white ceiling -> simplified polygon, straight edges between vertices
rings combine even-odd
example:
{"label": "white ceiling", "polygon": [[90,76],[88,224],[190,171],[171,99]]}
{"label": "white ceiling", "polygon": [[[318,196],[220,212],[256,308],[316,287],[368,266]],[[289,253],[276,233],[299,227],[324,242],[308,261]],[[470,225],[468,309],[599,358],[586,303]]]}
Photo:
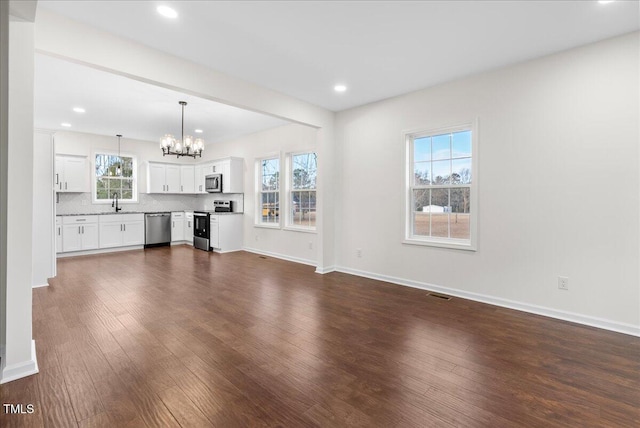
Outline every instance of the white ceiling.
{"label": "white ceiling", "polygon": [[[169,133],[181,138],[181,107],[177,101],[188,101],[185,110],[185,134],[203,138],[206,144],[230,140],[240,136],[290,123],[279,119],[181,93],[48,56],[37,54],[35,58],[35,128],[75,131],[104,135],[121,134],[127,138],[158,142],[164,134]],[[83,107],[87,112],[80,114],[73,111],[73,107]],[[70,128],[61,127],[62,122],[72,124]],[[194,129],[201,129],[204,133],[196,134]]]}
{"label": "white ceiling", "polygon": [[[334,111],[338,111],[393,96],[640,29],[639,5],[637,1],[619,1],[602,5],[597,0],[567,1],[251,1],[56,1],[40,0],[39,6],[155,48]],[[180,15],[174,21],[162,17],[155,10],[159,4],[172,6]],[[333,86],[338,83],[347,84],[347,93],[334,93]]]}

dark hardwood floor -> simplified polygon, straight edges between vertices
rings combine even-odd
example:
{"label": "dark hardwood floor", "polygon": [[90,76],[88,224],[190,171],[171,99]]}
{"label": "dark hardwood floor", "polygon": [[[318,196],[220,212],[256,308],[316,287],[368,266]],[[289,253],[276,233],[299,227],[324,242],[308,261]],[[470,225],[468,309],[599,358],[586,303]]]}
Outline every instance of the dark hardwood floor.
{"label": "dark hardwood floor", "polygon": [[423,291],[338,273],[316,275],[312,267],[242,252],[220,255],[181,246],[62,259],[58,260],[58,274],[49,287],[34,290],[33,330],[41,373],[0,386],[1,403],[34,404],[34,414],[0,414],[0,426],[95,427],[249,427],[272,426],[299,427],[448,427],[452,426],[505,427],[640,427],[640,339],[456,298],[448,301],[429,296]]}

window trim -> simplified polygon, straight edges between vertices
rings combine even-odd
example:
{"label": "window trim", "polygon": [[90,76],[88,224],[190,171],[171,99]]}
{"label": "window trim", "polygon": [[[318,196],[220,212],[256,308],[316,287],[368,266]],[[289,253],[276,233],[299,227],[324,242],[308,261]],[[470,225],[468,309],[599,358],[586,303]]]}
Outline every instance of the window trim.
{"label": "window trim", "polygon": [[[91,164],[92,168],[91,179],[92,185],[91,189],[92,197],[92,204],[100,205],[103,204],[111,204],[113,199],[96,199],[97,194],[96,159],[96,155],[101,155],[118,156],[118,152],[111,150],[96,150],[92,152]],[[137,156],[132,153],[126,152],[121,152],[120,157],[128,157],[132,158],[132,177],[133,181],[132,190],[132,194],[133,198],[130,200],[118,200],[119,204],[135,204],[139,203],[138,186],[138,165]]]}
{"label": "window trim", "polygon": [[[478,213],[479,209],[478,196],[478,118],[470,122],[447,126],[441,126],[425,127],[403,131],[402,138],[405,153],[404,160],[404,208],[405,212],[402,244],[404,244],[471,251],[477,251],[478,223]],[[471,146],[472,154],[471,158],[472,180],[471,184],[455,187],[468,187],[470,191],[470,233],[469,240],[454,238],[430,237],[418,237],[412,234],[413,222],[412,194],[414,171],[414,157],[412,143],[415,138],[462,131],[471,130]],[[429,188],[449,188],[453,187],[449,185],[440,186],[436,185]]]}
{"label": "window trim", "polygon": [[[317,150],[314,148],[310,149],[290,152],[286,153],[286,187],[284,191],[286,195],[284,206],[286,210],[286,215],[283,230],[286,230],[309,233],[317,233],[317,223],[313,226],[302,226],[293,224],[291,213],[291,202],[290,198],[293,191],[293,157],[297,155],[314,153],[316,157],[316,162],[319,163],[319,155]],[[316,177],[316,185],[313,190],[316,195],[316,204],[317,202],[318,193],[317,180],[317,174]],[[318,170],[316,164],[316,175]],[[317,220],[317,210],[316,212],[316,222]]]}
{"label": "window trim", "polygon": [[262,176],[261,165],[264,160],[268,160],[277,159],[279,162],[279,179],[277,192],[280,203],[280,210],[282,211],[283,207],[282,200],[282,193],[283,189],[282,184],[282,176],[283,178],[282,169],[282,157],[280,152],[267,155],[261,157],[255,158],[255,216],[254,225],[255,227],[271,229],[282,229],[283,220],[283,216],[279,214],[278,222],[274,223],[266,223],[262,222],[262,215],[261,211],[262,207]]}

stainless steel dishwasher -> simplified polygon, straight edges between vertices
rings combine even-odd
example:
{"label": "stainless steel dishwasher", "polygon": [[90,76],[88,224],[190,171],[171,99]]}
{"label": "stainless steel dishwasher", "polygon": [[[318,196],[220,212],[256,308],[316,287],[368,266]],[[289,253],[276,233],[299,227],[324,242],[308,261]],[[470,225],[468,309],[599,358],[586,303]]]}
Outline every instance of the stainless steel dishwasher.
{"label": "stainless steel dishwasher", "polygon": [[145,214],[145,243],[144,248],[166,245],[170,245],[171,239],[171,214],[167,212],[165,213],[149,213]]}

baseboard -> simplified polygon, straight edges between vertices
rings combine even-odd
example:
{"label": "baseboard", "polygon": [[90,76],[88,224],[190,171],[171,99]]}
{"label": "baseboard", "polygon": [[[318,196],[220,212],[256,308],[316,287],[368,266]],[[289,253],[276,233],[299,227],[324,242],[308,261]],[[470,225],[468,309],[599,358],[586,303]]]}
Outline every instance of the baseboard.
{"label": "baseboard", "polygon": [[0,385],[9,382],[35,374],[39,372],[36,355],[35,340],[32,340],[31,349],[31,358],[30,360],[4,367],[3,366],[0,381]]}
{"label": "baseboard", "polygon": [[134,246],[130,246],[109,248],[97,249],[80,251],[63,253],[57,253],[56,258],[62,258],[87,255],[92,255],[104,253],[108,253],[144,249],[144,245],[136,245]]}
{"label": "baseboard", "polygon": [[221,254],[230,253],[234,252],[243,251],[243,249],[224,250],[222,250],[214,249],[211,251]]}
{"label": "baseboard", "polygon": [[345,267],[338,266],[334,269],[339,272],[382,281],[404,286],[437,292],[470,300],[525,312],[580,324],[634,336],[640,337],[640,326],[613,321],[545,307],[476,293],[469,292],[457,289],[390,276],[377,274]]}
{"label": "baseboard", "polygon": [[288,261],[299,263],[316,267],[316,262],[312,260],[304,259],[296,257],[293,257],[276,253],[260,250],[246,247],[242,250],[249,252],[257,254],[276,258]]}
{"label": "baseboard", "polygon": [[45,287],[49,286],[49,283],[48,282],[43,284],[37,285],[33,285],[32,288],[38,288]]}
{"label": "baseboard", "polygon": [[335,266],[321,267],[317,266],[316,269],[315,273],[321,274],[325,274],[330,273],[336,271],[336,267]]}

